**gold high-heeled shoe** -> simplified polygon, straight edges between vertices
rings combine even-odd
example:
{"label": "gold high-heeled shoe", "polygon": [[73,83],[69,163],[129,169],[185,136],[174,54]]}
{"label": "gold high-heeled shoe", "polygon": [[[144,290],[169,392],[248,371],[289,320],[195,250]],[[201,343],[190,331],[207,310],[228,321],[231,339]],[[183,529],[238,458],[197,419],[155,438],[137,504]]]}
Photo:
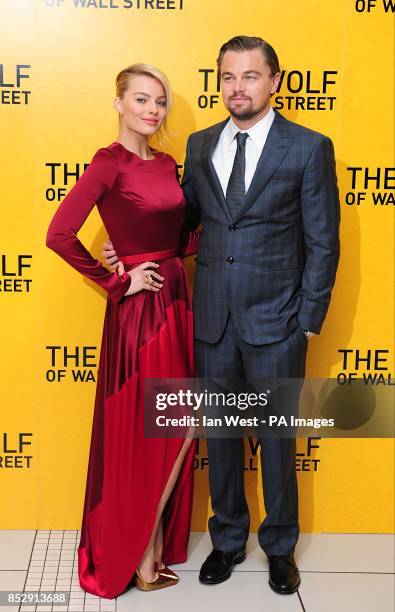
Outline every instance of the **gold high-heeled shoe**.
{"label": "gold high-heeled shoe", "polygon": [[166,566],[165,566],[161,569],[158,568],[158,564],[156,564],[156,570],[158,574],[167,578],[169,578],[177,582],[179,581],[179,576]]}
{"label": "gold high-heeled shoe", "polygon": [[135,584],[140,590],[145,591],[152,591],[164,588],[175,585],[178,582],[173,579],[168,578],[163,576],[159,574],[157,579],[152,582],[148,582],[143,579],[138,568],[136,568],[136,573]]}

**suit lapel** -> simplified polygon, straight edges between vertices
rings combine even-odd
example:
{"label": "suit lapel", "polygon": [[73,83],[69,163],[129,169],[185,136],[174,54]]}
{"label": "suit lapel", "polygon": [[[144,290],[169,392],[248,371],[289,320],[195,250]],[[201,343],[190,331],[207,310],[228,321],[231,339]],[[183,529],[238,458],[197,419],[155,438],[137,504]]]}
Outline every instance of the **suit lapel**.
{"label": "suit lapel", "polygon": [[231,223],[237,223],[240,219],[253,204],[259,196],[284,158],[292,142],[292,138],[289,132],[286,119],[277,111],[275,111],[275,116],[260,157],[253,178],[242,205],[235,218],[233,220],[228,208],[221,184],[212,162],[212,154],[222,131],[229,120],[229,118],[215,126],[205,134],[201,150],[201,163],[218,202],[223,210],[224,213]]}
{"label": "suit lapel", "polygon": [[284,157],[292,143],[292,139],[287,126],[287,122],[282,115],[275,111],[276,115],[270,129],[253,177],[252,181],[248,190],[243,204],[235,217],[234,221],[236,224],[256,200],[265,187]]}
{"label": "suit lapel", "polygon": [[212,154],[217,143],[220,135],[226,124],[229,120],[229,118],[217,125],[211,130],[205,134],[205,138],[201,150],[201,160],[202,166],[206,174],[217,200],[221,206],[226,217],[232,222],[232,218],[229,211],[223,192],[222,187],[212,161]]}

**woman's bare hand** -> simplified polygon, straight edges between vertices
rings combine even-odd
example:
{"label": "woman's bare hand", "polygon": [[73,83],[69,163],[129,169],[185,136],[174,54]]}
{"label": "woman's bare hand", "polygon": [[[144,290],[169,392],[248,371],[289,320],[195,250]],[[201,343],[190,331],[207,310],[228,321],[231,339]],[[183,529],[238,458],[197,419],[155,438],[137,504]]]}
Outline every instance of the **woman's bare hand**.
{"label": "woman's bare hand", "polygon": [[[144,289],[157,292],[164,286],[159,281],[165,280],[151,268],[158,268],[159,264],[152,262],[145,262],[127,272],[132,278],[131,284],[127,292],[124,294],[125,296],[132,295]],[[122,276],[125,271],[123,262],[119,260],[115,250],[111,241],[108,238],[103,245],[102,255],[106,264],[113,270],[117,270],[118,275]]]}
{"label": "woman's bare hand", "polygon": [[157,281],[163,281],[164,277],[160,276],[153,268],[158,268],[159,264],[152,262],[145,262],[127,272],[131,277],[131,284],[127,292],[124,294],[125,296],[132,295],[142,290],[146,290],[158,292],[163,287],[162,283]]}

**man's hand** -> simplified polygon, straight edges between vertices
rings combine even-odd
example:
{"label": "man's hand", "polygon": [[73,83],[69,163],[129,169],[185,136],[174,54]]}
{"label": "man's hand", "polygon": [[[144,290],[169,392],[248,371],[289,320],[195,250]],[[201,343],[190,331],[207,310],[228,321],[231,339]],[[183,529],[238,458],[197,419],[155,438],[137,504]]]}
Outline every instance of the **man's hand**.
{"label": "man's hand", "polygon": [[103,250],[102,255],[104,259],[105,264],[113,270],[117,270],[119,277],[125,272],[123,262],[119,261],[115,250],[114,250],[112,242],[107,239],[103,245]]}

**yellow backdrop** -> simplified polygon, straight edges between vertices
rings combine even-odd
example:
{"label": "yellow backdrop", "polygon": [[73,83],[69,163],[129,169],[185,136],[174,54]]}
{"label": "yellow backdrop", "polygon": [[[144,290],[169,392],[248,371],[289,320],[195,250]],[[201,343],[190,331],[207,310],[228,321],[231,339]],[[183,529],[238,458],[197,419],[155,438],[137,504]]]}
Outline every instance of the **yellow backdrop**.
{"label": "yellow backdrop", "polygon": [[[376,372],[377,363],[355,363],[355,351],[344,365],[342,349],[385,355],[386,377],[393,372],[393,253],[394,247],[393,68],[394,21],[391,0],[363,1],[335,0],[331,2],[259,0],[49,0],[2,0],[0,7],[0,175],[1,263],[0,286],[1,322],[1,420],[0,479],[3,503],[0,509],[0,529],[75,529],[80,528],[105,296],[94,283],[87,281],[45,246],[46,231],[55,209],[98,148],[109,145],[117,136],[117,116],[112,107],[115,75],[125,66],[138,61],[156,64],[169,76],[176,96],[167,149],[182,166],[187,135],[227,116],[216,87],[215,60],[221,44],[236,34],[260,35],[277,49],[284,75],[274,106],[290,119],[329,135],[334,142],[341,196],[341,260],[331,305],[321,336],[311,339],[308,357],[308,377],[335,377],[341,372]],[[393,531],[394,440],[376,439],[332,440],[298,440],[298,467],[301,531],[386,532]],[[193,529],[205,530],[209,506],[206,452],[203,442],[197,455]],[[257,458],[253,447],[247,456],[246,482],[254,530],[264,514]],[[95,209],[80,232],[81,241],[100,259],[102,244],[107,237]],[[193,283],[193,259],[186,262]]]}

